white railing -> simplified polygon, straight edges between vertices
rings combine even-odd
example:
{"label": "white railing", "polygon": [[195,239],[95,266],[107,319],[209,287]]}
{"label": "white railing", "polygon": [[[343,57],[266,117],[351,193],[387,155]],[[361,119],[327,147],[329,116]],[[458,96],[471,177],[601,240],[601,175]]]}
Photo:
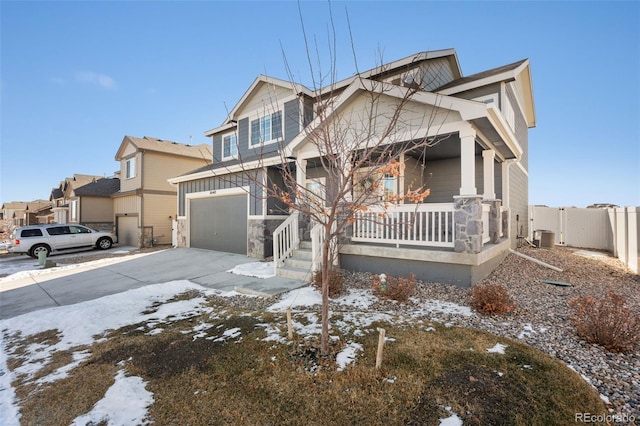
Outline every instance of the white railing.
{"label": "white railing", "polygon": [[489,228],[489,224],[491,207],[489,204],[482,204],[482,219],[483,227],[482,240],[483,244],[487,243],[491,240]]}
{"label": "white railing", "polygon": [[298,224],[299,212],[295,211],[281,224],[276,229],[273,234],[273,248],[274,272],[277,273],[277,269],[283,264],[284,260],[291,256],[294,250],[299,247],[300,242],[299,235],[299,226]]}
{"label": "white railing", "polygon": [[[311,238],[312,256],[312,271],[320,270],[322,265],[322,245],[326,238],[326,230],[325,226],[319,223],[314,223],[310,233]],[[337,254],[337,240],[335,237],[330,245],[330,255],[333,255],[333,264],[337,265],[338,261]],[[332,231],[335,231],[336,227],[335,221],[332,226]]]}
{"label": "white railing", "polygon": [[432,204],[419,204],[391,205],[385,209],[381,206],[371,206],[365,212],[356,212],[353,227],[352,241],[357,242],[380,243],[402,245],[408,245],[442,247],[454,247],[454,203],[434,203]]}

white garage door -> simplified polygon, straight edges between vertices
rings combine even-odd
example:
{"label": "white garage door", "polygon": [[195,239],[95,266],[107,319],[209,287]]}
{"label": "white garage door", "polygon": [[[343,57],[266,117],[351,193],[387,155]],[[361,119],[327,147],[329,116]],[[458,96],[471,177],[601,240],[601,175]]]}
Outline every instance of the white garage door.
{"label": "white garage door", "polygon": [[243,254],[247,255],[247,194],[195,199],[190,200],[190,247],[201,248],[212,250]]}
{"label": "white garage door", "polygon": [[121,216],[117,218],[117,231],[118,243],[124,245],[138,246],[138,218],[134,216]]}

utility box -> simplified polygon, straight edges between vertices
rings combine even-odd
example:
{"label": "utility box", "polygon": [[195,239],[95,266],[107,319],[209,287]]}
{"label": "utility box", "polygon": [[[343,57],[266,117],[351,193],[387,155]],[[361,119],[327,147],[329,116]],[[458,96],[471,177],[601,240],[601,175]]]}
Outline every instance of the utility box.
{"label": "utility box", "polygon": [[551,231],[547,230],[534,230],[534,245],[540,248],[553,248],[555,244],[555,233]]}

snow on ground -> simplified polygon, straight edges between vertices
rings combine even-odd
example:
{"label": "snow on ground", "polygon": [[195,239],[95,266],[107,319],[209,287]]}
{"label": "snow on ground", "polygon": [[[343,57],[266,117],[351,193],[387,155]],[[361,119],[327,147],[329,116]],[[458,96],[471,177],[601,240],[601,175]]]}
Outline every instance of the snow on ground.
{"label": "snow on ground", "polygon": [[505,354],[505,350],[507,346],[499,343],[496,343],[495,346],[486,350],[487,352],[492,353]]}
{"label": "snow on ground", "polygon": [[[0,321],[0,424],[4,426],[18,425],[20,416],[11,384],[18,374],[32,377],[50,362],[55,352],[72,351],[71,363],[38,380],[38,383],[48,383],[61,379],[88,358],[87,346],[101,340],[108,331],[139,323],[143,331],[150,335],[163,332],[163,326],[167,323],[208,313],[213,316],[223,317],[228,314],[223,310],[215,313],[207,303],[206,295],[235,296],[240,293],[211,290],[186,280],[181,280],[147,286],[77,304],[45,309]],[[116,377],[116,382],[90,412],[76,419],[74,424],[99,423],[104,421],[108,424],[145,424],[148,406],[153,403],[153,395],[145,390],[145,381],[138,377],[127,377],[123,369]],[[377,300],[370,290],[352,290],[348,294],[333,301],[352,309],[340,313],[341,318],[332,319],[332,328],[359,337],[374,321],[391,322],[399,320],[395,316],[382,312],[368,312],[367,308]],[[283,313],[289,308],[294,310],[293,330],[299,336],[318,336],[321,329],[320,317],[313,306],[321,304],[321,294],[310,285],[283,294],[280,301],[267,308],[270,312]],[[14,371],[8,372],[7,359],[14,354],[11,344],[16,338],[24,338],[49,330],[58,330],[58,342],[52,345],[31,344],[20,357],[26,357],[26,361]],[[194,340],[199,338],[241,341],[241,329],[215,329],[202,321],[185,333],[192,333]],[[430,301],[419,305],[410,316],[424,316],[430,313],[446,313],[466,316],[471,315],[470,308],[440,301]],[[356,361],[358,354],[363,351],[362,344],[350,340],[336,357],[339,371]],[[270,323],[257,325],[264,327],[267,337],[263,340],[286,343],[286,326]],[[241,265],[237,271],[256,271],[260,267],[272,274],[273,263],[259,262]],[[171,300],[175,296],[192,290],[198,291],[200,295],[188,300]],[[454,414],[441,422],[456,425]],[[126,359],[120,364],[126,366]]]}
{"label": "snow on ground", "polygon": [[263,279],[273,277],[275,276],[274,266],[273,262],[253,262],[249,263],[241,264],[233,268],[227,271],[227,272],[239,275],[254,277]]}
{"label": "snow on ground", "polygon": [[[84,426],[88,424],[100,424],[100,422],[105,421],[110,425],[124,425],[128,424],[143,425],[148,424],[147,413],[147,407],[151,405],[154,401],[153,394],[146,390],[144,381],[139,377],[134,376],[126,377],[124,371],[120,370],[115,377],[115,382],[106,392],[104,398],[96,403],[90,412],[78,417],[73,421],[72,426]],[[113,407],[119,407],[119,409],[114,411]]]}

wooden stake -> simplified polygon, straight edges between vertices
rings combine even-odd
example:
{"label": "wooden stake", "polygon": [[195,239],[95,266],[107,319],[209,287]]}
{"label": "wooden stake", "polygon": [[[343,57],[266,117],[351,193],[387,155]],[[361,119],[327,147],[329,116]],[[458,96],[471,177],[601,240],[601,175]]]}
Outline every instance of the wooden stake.
{"label": "wooden stake", "polygon": [[379,333],[379,338],[377,350],[376,361],[376,369],[380,369],[381,367],[383,356],[383,350],[385,338],[386,331],[382,328],[378,328]]}
{"label": "wooden stake", "polygon": [[287,318],[288,336],[288,337],[291,341],[293,338],[292,322],[291,309],[289,308],[287,308],[286,314]]}

